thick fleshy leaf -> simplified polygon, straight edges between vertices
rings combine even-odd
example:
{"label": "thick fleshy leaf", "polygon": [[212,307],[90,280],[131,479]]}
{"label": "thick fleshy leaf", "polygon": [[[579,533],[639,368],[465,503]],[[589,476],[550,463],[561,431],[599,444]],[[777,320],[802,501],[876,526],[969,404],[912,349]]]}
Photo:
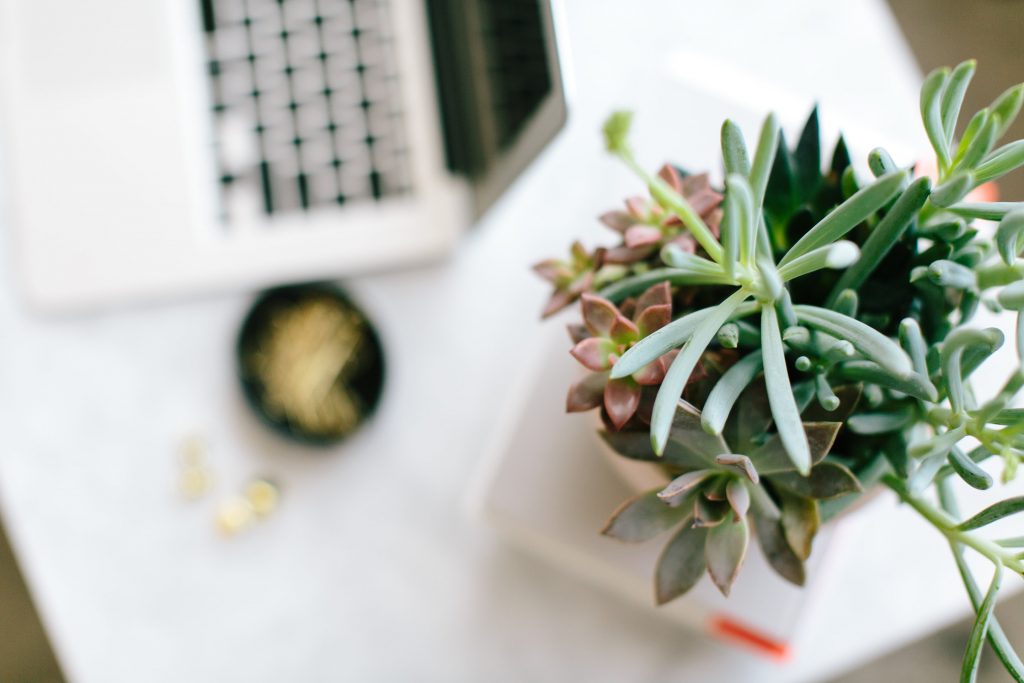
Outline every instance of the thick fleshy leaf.
{"label": "thick fleshy leaf", "polygon": [[698,469],[713,466],[714,462],[691,450],[685,449],[671,441],[663,456],[657,456],[653,451],[650,444],[649,434],[645,431],[603,431],[598,432],[600,437],[617,453],[630,459],[648,462],[655,462],[683,469]]}
{"label": "thick fleshy leaf", "polygon": [[662,240],[662,231],[656,227],[645,225],[634,225],[627,230],[624,236],[624,241],[626,246],[631,249],[656,245]]}
{"label": "thick fleshy leaf", "polygon": [[1003,568],[1002,564],[997,561],[991,583],[984,599],[978,608],[976,618],[970,634],[962,666],[961,677],[961,683],[972,683],[976,681],[984,642],[988,634],[989,628],[1002,580]]}
{"label": "thick fleshy leaf", "polygon": [[749,539],[749,530],[745,519],[742,518],[736,521],[727,521],[714,527],[709,531],[705,544],[705,553],[709,573],[714,583],[724,595],[728,596],[746,555]]}
{"label": "thick fleshy leaf", "polygon": [[838,240],[889,202],[901,190],[908,172],[901,170],[876,180],[870,185],[860,190],[826,215],[822,220],[804,234],[789,250],[779,263],[780,267],[813,250]]}
{"label": "thick fleshy leaf", "polygon": [[548,259],[532,265],[532,270],[542,278],[553,284],[563,283],[572,279],[573,273],[567,264],[557,259]]}
{"label": "thick fleshy leaf", "polygon": [[814,106],[803,128],[793,155],[796,163],[797,181],[800,195],[805,197],[810,196],[814,193],[821,181],[821,164],[820,133],[818,107]]}
{"label": "thick fleshy leaf", "polygon": [[652,386],[659,385],[662,381],[667,370],[668,364],[666,357],[662,357],[646,366],[631,376],[634,381],[643,386]]}
{"label": "thick fleshy leaf", "polygon": [[641,340],[624,354],[616,364],[615,376],[620,377],[630,375],[667,352],[684,344],[701,324],[715,309],[709,308],[699,310],[681,317]]}
{"label": "thick fleshy leaf", "polygon": [[639,339],[639,331],[636,324],[624,316],[620,314],[616,318],[612,325],[608,336],[617,344],[624,345]]}
{"label": "thick fleshy leaf", "polygon": [[566,326],[569,337],[575,345],[590,336],[585,326],[579,323],[570,323]]}
{"label": "thick fleshy leaf", "polygon": [[776,310],[773,305],[762,306],[762,347],[765,384],[772,415],[785,450],[793,464],[799,472],[806,474],[811,469],[811,457],[807,438],[804,433],[800,413],[790,383]]}
{"label": "thick fleshy leaf", "polygon": [[731,508],[724,500],[711,500],[705,495],[699,495],[694,498],[693,510],[694,514],[693,526],[708,528],[721,524],[730,516]]}
{"label": "thick fleshy leaf", "polygon": [[827,411],[816,402],[812,402],[800,413],[805,424],[809,422],[845,422],[858,406],[863,390],[862,384],[846,384],[841,386],[835,387],[834,392],[839,400],[839,405],[835,410]]}
{"label": "thick fleshy leaf", "polygon": [[702,217],[706,217],[711,211],[721,204],[723,197],[711,187],[708,174],[702,173],[688,176],[682,179],[682,193],[690,204],[694,211]]}
{"label": "thick fleshy leaf", "polygon": [[683,180],[678,170],[670,164],[665,163],[659,170],[657,175],[667,183],[676,193],[684,193]]}
{"label": "thick fleshy leaf", "polygon": [[610,380],[605,384],[604,394],[604,406],[615,427],[620,430],[636,412],[640,402],[641,394],[641,389],[631,378]]}
{"label": "thick fleshy leaf", "polygon": [[741,130],[732,120],[726,119],[723,124],[721,130],[721,141],[722,153],[726,174],[735,173],[748,177],[750,171],[750,161],[744,138]]}
{"label": "thick fleshy leaf", "polygon": [[777,118],[774,113],[770,113],[763,122],[759,136],[749,175],[750,184],[754,194],[754,200],[753,205],[758,213],[763,204],[766,190],[778,147],[778,143],[781,131]]}
{"label": "thick fleshy leaf", "polygon": [[671,507],[659,499],[655,490],[635,496],[624,502],[611,516],[601,533],[626,542],[644,542],[684,522],[691,513],[689,507]]}
{"label": "thick fleshy leaf", "polygon": [[806,580],[806,572],[802,561],[796,555],[785,538],[779,521],[757,515],[753,515],[753,519],[755,531],[763,552],[770,565],[778,574],[791,583],[798,586],[803,586]]}
{"label": "thick fleshy leaf", "polygon": [[570,351],[571,355],[585,367],[594,371],[604,371],[612,367],[610,356],[616,352],[617,347],[611,340],[597,337],[590,337],[575,345]]}
{"label": "thick fleshy leaf", "polygon": [[670,285],[666,282],[659,282],[642,293],[636,302],[635,316],[639,317],[648,307],[666,305],[671,306],[672,301]]}
{"label": "thick fleshy leaf", "polygon": [[922,86],[920,94],[920,111],[928,137],[938,157],[942,167],[948,166],[950,161],[949,147],[942,120],[941,101],[950,73],[949,67],[943,67],[932,71],[926,78]]}
{"label": "thick fleshy leaf", "polygon": [[570,292],[563,290],[555,290],[546,303],[542,313],[542,318],[547,318],[570,305],[576,300],[576,295]]}
{"label": "thick fleshy leaf", "polygon": [[[701,356],[721,326],[732,316],[736,309],[749,295],[745,290],[739,290],[713,309],[697,326],[683,349],[672,363],[658,393],[652,413],[651,430],[652,442],[656,452],[663,452],[668,439],[679,398]],[[624,355],[621,363],[627,359]],[[670,325],[661,330],[669,329]]]}
{"label": "thick fleshy leaf", "polygon": [[661,304],[646,307],[637,317],[636,322],[640,338],[645,337],[668,324],[671,320],[671,304]]}
{"label": "thick fleshy leaf", "polygon": [[1024,496],[1007,498],[986,508],[977,514],[955,527],[961,531],[970,531],[990,524],[1010,515],[1016,514],[1024,511]]}
{"label": "thick fleshy leaf", "polygon": [[966,90],[973,76],[976,66],[975,60],[967,60],[959,64],[952,72],[942,94],[940,109],[940,115],[943,125],[943,130],[947,143],[951,144]]}
{"label": "thick fleshy leaf", "polygon": [[730,449],[721,435],[708,434],[702,427],[700,411],[693,405],[683,400],[679,400],[669,433],[669,443],[678,445],[699,455],[710,463],[714,463],[717,456],[730,453]]}
{"label": "thick fleshy leaf", "polygon": [[603,214],[599,217],[600,222],[616,231],[623,234],[627,229],[636,224],[636,219],[628,213],[621,211],[610,211]]}
{"label": "thick fleshy leaf", "polygon": [[742,480],[738,479],[732,479],[727,483],[726,490],[726,498],[733,510],[735,521],[745,517],[750,507],[751,502],[749,490]]}
{"label": "thick fleshy leaf", "polygon": [[922,374],[914,372],[899,376],[883,368],[878,364],[870,361],[850,361],[837,366],[841,375],[849,380],[868,383],[890,388],[915,397],[934,402],[938,399],[938,392],[932,383]]}
{"label": "thick fleshy leaf", "polygon": [[[751,452],[749,457],[760,474],[765,475],[794,471],[794,466],[785,449],[782,440],[778,434],[773,434],[765,443]],[[803,426],[808,442],[811,465],[816,465],[822,461],[831,449],[839,430],[842,426],[842,422],[804,422]]]}
{"label": "thick fleshy leaf", "polygon": [[795,305],[794,309],[801,323],[822,331],[834,337],[847,340],[861,353],[884,368],[899,375],[906,375],[912,373],[912,366],[909,358],[898,344],[873,328],[860,321],[827,309],[806,305]]}
{"label": "thick fleshy leaf", "polygon": [[975,489],[984,490],[991,488],[994,482],[992,476],[975,463],[963,450],[955,446],[951,450],[948,457],[950,465],[959,477]]}
{"label": "thick fleshy leaf", "polygon": [[771,482],[799,496],[817,499],[825,499],[834,498],[844,494],[862,491],[860,483],[850,470],[841,464],[830,462],[822,462],[814,467],[807,478],[791,472],[781,473],[771,476]]}
{"label": "thick fleshy leaf", "polygon": [[702,528],[685,527],[677,533],[667,545],[658,560],[655,578],[655,597],[658,605],[664,604],[688,592],[699,580],[704,572],[706,564],[704,550],[707,531]]}
{"label": "thick fleshy leaf", "polygon": [[1024,209],[1019,209],[1006,214],[999,224],[996,233],[996,241],[1000,255],[1007,265],[1013,265],[1024,244],[1022,240],[1024,233]]}
{"label": "thick fleshy leaf", "polygon": [[744,475],[751,483],[756,484],[759,482],[760,476],[752,462],[748,456],[740,454],[721,454],[714,459],[718,464],[733,468]]}
{"label": "thick fleshy leaf", "polygon": [[585,325],[592,335],[599,337],[608,337],[614,323],[619,316],[619,311],[613,303],[597,295],[586,293],[581,296],[582,317]]}
{"label": "thick fleshy leaf", "polygon": [[665,503],[676,505],[681,501],[686,494],[698,487],[708,479],[716,474],[715,470],[709,469],[702,469],[685,473],[675,478],[663,489],[657,492],[657,497]]}
{"label": "thick fleshy leaf", "polygon": [[915,413],[912,407],[907,407],[887,412],[871,413],[862,413],[851,416],[847,422],[847,426],[853,433],[865,435],[875,435],[888,433],[900,430],[910,424],[915,419]]}
{"label": "thick fleshy leaf", "polygon": [[813,540],[821,523],[818,505],[814,500],[793,495],[781,489],[780,493],[782,517],[781,521],[784,534],[788,543],[798,557],[803,560],[807,560],[811,552]]}
{"label": "thick fleshy leaf", "polygon": [[566,411],[571,413],[587,411],[598,407],[603,404],[605,386],[608,380],[607,373],[591,373],[571,386],[566,399]]}
{"label": "thick fleshy leaf", "polygon": [[742,393],[760,372],[762,368],[762,355],[759,350],[746,355],[725,372],[713,388],[706,401],[702,415],[702,424],[704,429],[710,433],[721,434],[734,405]]}

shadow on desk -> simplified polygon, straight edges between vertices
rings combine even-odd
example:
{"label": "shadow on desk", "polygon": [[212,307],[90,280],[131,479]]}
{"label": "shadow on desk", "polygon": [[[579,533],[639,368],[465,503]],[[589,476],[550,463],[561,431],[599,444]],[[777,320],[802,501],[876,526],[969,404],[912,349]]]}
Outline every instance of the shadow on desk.
{"label": "shadow on desk", "polygon": [[0,681],[7,683],[62,683],[64,679],[34,608],[4,532],[0,524]]}

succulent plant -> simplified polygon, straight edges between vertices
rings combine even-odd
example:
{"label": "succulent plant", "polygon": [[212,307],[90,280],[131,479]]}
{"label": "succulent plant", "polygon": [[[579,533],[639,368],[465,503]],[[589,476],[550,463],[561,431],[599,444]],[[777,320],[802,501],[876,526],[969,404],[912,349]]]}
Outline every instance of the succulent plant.
{"label": "succulent plant", "polygon": [[583,325],[570,327],[570,333],[576,343],[570,352],[580,363],[592,372],[570,388],[567,398],[567,410],[572,413],[602,406],[615,428],[620,429],[634,416],[640,404],[643,386],[659,386],[675,352],[669,352],[653,360],[629,375],[611,380],[609,374],[615,363],[626,351],[643,338],[661,328],[670,321],[672,308],[670,287],[666,282],[651,287],[636,300],[627,300],[620,308],[608,300],[592,294],[583,293],[581,302]]}
{"label": "succulent plant", "polygon": [[[706,569],[719,589],[727,596],[746,555],[749,537],[755,534],[771,566],[786,580],[802,586],[805,578],[804,561],[809,557],[814,536],[822,520],[818,500],[833,499],[862,490],[857,479],[842,463],[824,461],[843,422],[839,421],[806,421],[802,423],[809,440],[812,463],[809,477],[801,477],[786,454],[779,434],[768,432],[772,423],[763,382],[747,387],[723,434],[709,434],[703,429],[701,412],[689,402],[681,401],[673,422],[664,456],[654,456],[645,432],[605,431],[600,436],[618,453],[628,458],[661,463],[672,478],[666,486],[639,494],[623,503],[607,523],[604,534],[628,542],[643,542],[673,528],[679,529],[662,552],[656,572],[656,602],[663,604],[690,590]],[[849,387],[840,390],[846,400],[843,414],[852,411],[859,397],[859,388]],[[809,404],[814,389],[807,384],[798,392],[812,419],[817,411]]]}
{"label": "succulent plant", "polygon": [[[652,175],[637,161],[628,143],[631,114],[615,112],[604,126],[606,148],[642,178],[652,198],[601,218],[621,234],[621,242],[605,248],[589,272],[616,266],[585,283],[564,276],[555,283],[563,292],[588,291],[583,307],[597,305],[606,319],[633,321],[637,334],[590,326],[575,355],[601,374],[602,387],[663,374],[656,385],[645,385],[631,414],[616,407],[602,437],[622,456],[661,463],[667,485],[630,499],[614,514],[604,533],[625,540],[641,540],[678,528],[657,564],[657,602],[683,595],[707,569],[718,587],[727,593],[745,555],[749,535],[755,534],[774,569],[799,584],[818,524],[858,498],[861,490],[883,484],[947,539],[977,616],[964,657],[962,680],[974,680],[985,638],[1015,680],[1024,681],[1024,668],[992,613],[1004,571],[1024,575],[1024,538],[992,536],[992,523],[1024,511],[1024,497],[1003,498],[966,519],[957,510],[952,481],[987,491],[997,484],[982,462],[999,458],[1004,483],[1016,477],[1024,448],[1024,409],[1011,407],[1024,387],[1024,202],[978,201],[972,192],[1024,165],[1024,139],[997,146],[1024,104],[1024,84],[1012,87],[971,118],[957,136],[959,112],[976,64],[969,62],[930,73],[921,90],[921,116],[936,156],[934,184],[878,147],[867,156],[871,178],[858,178],[842,138],[824,165],[816,110],[791,149],[774,115],[766,117],[751,156],[739,127],[727,120],[720,131],[725,177],[722,188],[704,187],[708,176],[683,174],[671,165]],[[993,398],[981,402],[970,388],[969,378],[1005,341],[999,329],[969,326],[979,306],[1016,315],[1017,363]],[[671,300],[671,320],[643,330],[622,310],[657,287]],[[993,579],[984,593],[963,557],[969,549],[993,565]],[[975,221],[999,222],[991,238]]]}

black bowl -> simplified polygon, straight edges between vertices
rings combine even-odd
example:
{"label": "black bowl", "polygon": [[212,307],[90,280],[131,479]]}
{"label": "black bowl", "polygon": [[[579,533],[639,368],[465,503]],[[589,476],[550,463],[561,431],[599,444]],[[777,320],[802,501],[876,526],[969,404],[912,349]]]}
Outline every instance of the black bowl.
{"label": "black bowl", "polygon": [[245,318],[238,337],[236,349],[237,370],[247,401],[262,421],[284,436],[306,444],[327,445],[337,443],[351,434],[373,413],[380,399],[384,382],[384,354],[377,333],[367,317],[337,286],[325,282],[273,288],[260,295]]}

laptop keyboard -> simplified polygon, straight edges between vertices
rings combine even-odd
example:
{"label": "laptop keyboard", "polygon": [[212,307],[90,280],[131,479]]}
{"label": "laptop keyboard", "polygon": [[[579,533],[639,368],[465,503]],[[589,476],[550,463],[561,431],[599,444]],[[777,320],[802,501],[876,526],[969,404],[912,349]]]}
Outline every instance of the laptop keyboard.
{"label": "laptop keyboard", "polygon": [[386,0],[200,0],[212,89],[215,135],[225,218],[229,221],[248,210],[255,197],[266,214],[300,211],[318,207],[379,200],[409,191],[410,179],[391,23]]}

